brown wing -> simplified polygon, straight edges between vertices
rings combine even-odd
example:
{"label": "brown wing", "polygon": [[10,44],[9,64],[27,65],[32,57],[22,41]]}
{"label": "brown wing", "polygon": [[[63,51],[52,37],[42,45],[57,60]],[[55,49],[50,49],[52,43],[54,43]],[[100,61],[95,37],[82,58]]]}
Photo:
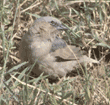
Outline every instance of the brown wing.
{"label": "brown wing", "polygon": [[51,52],[51,55],[57,57],[59,57],[63,59],[80,59],[78,58],[82,57],[83,53],[80,49],[80,48],[75,46],[67,45],[66,47],[62,48],[60,48],[56,50],[53,52]]}

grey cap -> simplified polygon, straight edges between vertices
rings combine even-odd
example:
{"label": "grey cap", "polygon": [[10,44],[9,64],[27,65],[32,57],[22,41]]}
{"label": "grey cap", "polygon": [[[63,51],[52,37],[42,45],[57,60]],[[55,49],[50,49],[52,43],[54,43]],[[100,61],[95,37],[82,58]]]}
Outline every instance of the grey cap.
{"label": "grey cap", "polygon": [[59,30],[68,30],[68,28],[61,23],[61,21],[54,17],[49,16],[46,16],[36,19],[36,21],[40,21],[45,20],[47,22],[48,22],[53,26]]}

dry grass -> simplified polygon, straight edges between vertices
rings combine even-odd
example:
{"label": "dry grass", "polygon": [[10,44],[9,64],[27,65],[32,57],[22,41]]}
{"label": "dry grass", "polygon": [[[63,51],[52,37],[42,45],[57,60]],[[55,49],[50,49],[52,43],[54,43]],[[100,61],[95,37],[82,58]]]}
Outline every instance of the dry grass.
{"label": "dry grass", "polygon": [[[76,1],[62,0],[21,0],[16,1],[10,0],[3,0],[0,4],[0,26],[1,24],[0,33],[0,105],[61,105],[109,105],[110,103],[110,53],[109,55],[110,49],[110,1],[99,0],[101,1],[97,2],[94,0],[89,1],[85,0],[74,0]],[[30,73],[25,73],[30,70],[28,66],[23,70],[24,67],[19,68],[27,63],[18,64],[20,63],[19,54],[19,46],[22,36],[27,32],[28,28],[31,24],[37,17],[46,16],[48,15],[53,16],[57,18],[62,21],[62,22],[71,29],[66,33],[64,33],[62,37],[67,41],[67,43],[79,46],[86,51],[88,56],[102,61],[99,65],[91,65],[83,67],[84,72],[80,72],[79,69],[75,72],[71,72],[68,77],[63,77],[56,81],[50,81],[44,76],[40,76],[36,78],[34,75],[30,75]]]}

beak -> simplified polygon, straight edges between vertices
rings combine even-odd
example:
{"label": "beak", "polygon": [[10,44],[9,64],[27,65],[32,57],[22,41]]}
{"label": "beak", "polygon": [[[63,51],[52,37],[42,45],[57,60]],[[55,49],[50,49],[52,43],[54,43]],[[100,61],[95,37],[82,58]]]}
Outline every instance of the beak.
{"label": "beak", "polygon": [[49,22],[50,24],[58,30],[68,30],[70,29],[62,24],[60,24],[56,22],[51,21],[53,22]]}
{"label": "beak", "polygon": [[60,26],[59,24],[56,28],[58,29],[56,30],[67,30],[70,29],[62,24]]}

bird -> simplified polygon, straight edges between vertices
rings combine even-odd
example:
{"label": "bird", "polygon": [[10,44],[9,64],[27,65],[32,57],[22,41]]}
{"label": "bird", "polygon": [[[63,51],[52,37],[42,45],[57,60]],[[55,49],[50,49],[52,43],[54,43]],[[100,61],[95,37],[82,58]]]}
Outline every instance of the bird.
{"label": "bird", "polygon": [[29,29],[27,33],[23,36],[21,41],[20,48],[19,53],[20,51],[20,57],[22,62],[27,61],[28,61],[30,65],[35,63],[35,66],[33,67],[32,72],[33,72],[38,76],[42,73],[44,73],[44,75],[48,75],[53,78],[66,76],[67,73],[72,71],[75,67],[79,65],[79,63],[98,63],[100,62],[96,60],[88,57],[81,52],[80,48],[72,45],[68,45],[65,41],[58,36],[61,32],[61,30],[68,30],[68,28],[63,25],[59,20],[53,17],[49,16],[44,16],[46,17],[37,18]]}

